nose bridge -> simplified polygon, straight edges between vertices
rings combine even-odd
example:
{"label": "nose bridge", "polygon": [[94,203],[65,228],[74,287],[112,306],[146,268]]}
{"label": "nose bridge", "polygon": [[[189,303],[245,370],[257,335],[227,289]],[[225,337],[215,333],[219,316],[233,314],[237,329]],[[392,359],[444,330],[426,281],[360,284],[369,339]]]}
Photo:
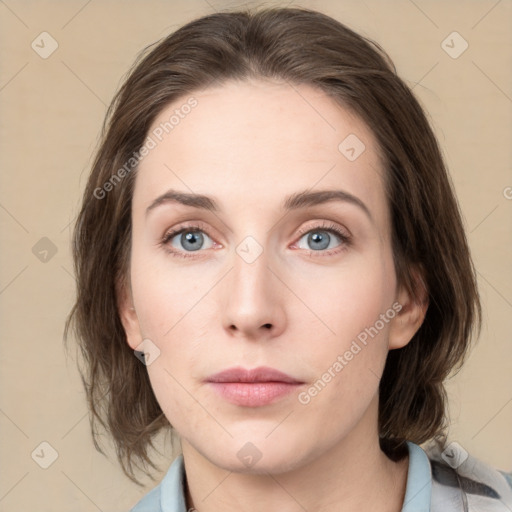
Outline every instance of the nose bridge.
{"label": "nose bridge", "polygon": [[277,331],[282,322],[282,310],[279,300],[280,294],[276,287],[278,283],[269,268],[272,259],[269,250],[253,236],[246,236],[236,247],[232,258],[232,270],[227,281],[226,300],[223,312],[225,327],[242,331],[247,335],[253,335],[261,328],[265,326]]}
{"label": "nose bridge", "polygon": [[246,308],[253,307],[261,307],[260,301],[266,302],[270,295],[268,288],[272,286],[270,280],[271,274],[268,268],[269,260],[268,250],[263,247],[254,237],[248,235],[236,248],[233,257],[232,288],[232,296],[237,298],[238,302]]}

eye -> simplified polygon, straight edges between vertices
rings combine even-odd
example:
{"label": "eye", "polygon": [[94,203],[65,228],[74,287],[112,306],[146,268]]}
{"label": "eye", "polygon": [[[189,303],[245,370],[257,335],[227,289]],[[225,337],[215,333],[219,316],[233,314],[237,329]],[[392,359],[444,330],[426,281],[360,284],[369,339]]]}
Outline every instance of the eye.
{"label": "eye", "polygon": [[[339,253],[346,249],[350,245],[351,239],[351,235],[335,224],[322,224],[309,229],[299,229],[299,233],[303,236],[294,244],[295,248],[308,250],[310,255],[319,256],[327,256]],[[165,233],[160,243],[165,249],[169,253],[173,256],[184,257],[192,257],[199,256],[203,249],[210,249],[214,247],[223,247],[212,240],[201,225],[192,224],[190,225],[180,226]]]}
{"label": "eye", "polygon": [[328,255],[339,252],[348,246],[350,242],[350,235],[334,224],[326,225],[317,226],[306,231],[304,230],[298,230],[303,235],[296,244],[299,249],[303,249],[319,253],[328,254]]}
{"label": "eye", "polygon": [[202,249],[210,249],[213,245],[213,241],[199,225],[188,225],[168,232],[164,235],[161,244],[165,246],[169,251],[175,255],[187,257],[188,253],[200,251]]}

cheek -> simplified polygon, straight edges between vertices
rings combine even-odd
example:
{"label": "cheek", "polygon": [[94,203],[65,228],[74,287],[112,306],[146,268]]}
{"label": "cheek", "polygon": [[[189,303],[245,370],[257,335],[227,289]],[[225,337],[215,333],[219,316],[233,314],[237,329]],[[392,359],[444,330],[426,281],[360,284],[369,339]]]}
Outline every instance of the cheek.
{"label": "cheek", "polygon": [[[326,438],[330,435],[342,435],[352,429],[368,408],[370,403],[377,393],[388,351],[388,340],[389,324],[379,316],[389,311],[391,304],[382,298],[387,294],[370,287],[366,288],[362,287],[348,296],[336,296],[337,308],[325,301],[324,316],[335,333],[317,338],[313,344],[303,347],[303,354],[309,353],[308,362],[316,377],[297,397],[297,401],[303,409],[303,413]],[[324,418],[319,424],[314,418]],[[384,317],[390,322],[391,314]]]}
{"label": "cheek", "polygon": [[150,339],[159,349],[159,357],[146,368],[157,400],[173,425],[177,427],[188,417],[186,425],[190,425],[198,404],[191,396],[196,394],[197,386],[198,369],[204,368],[208,345],[208,332],[212,326],[207,322],[210,317],[203,314],[213,305],[207,293],[211,286],[211,280],[197,278],[193,280],[188,273],[172,271],[168,268],[159,268],[155,264],[145,266],[152,271],[135,273],[132,283],[135,305],[143,337]]}
{"label": "cheek", "polygon": [[[162,354],[162,356],[153,362],[148,368],[148,373],[151,385],[156,398],[162,410],[172,426],[181,434],[185,433],[194,428],[198,418],[198,402],[192,398],[194,394],[190,389],[189,383],[170,366],[166,355]],[[201,425],[197,425],[199,429]]]}
{"label": "cheek", "polygon": [[290,300],[292,314],[295,309],[295,318],[306,315],[311,319],[311,326],[316,323],[316,337],[336,345],[340,348],[355,337],[366,328],[372,326],[392,305],[394,298],[394,273],[390,271],[389,256],[376,252],[375,256],[352,258],[348,259],[336,268],[308,270],[296,269],[286,277],[287,282],[293,283],[293,292],[301,301]]}
{"label": "cheek", "polygon": [[389,323],[396,313],[392,308],[394,297],[394,274],[389,272],[389,262],[384,258],[376,258],[358,267],[352,266],[342,269],[334,276],[325,277],[317,276],[315,289],[307,295],[307,282],[298,290],[309,304],[313,305],[314,313],[318,320],[308,328],[308,334],[300,337],[302,345],[299,350],[308,358],[309,363],[317,375],[317,384],[305,398],[305,402],[316,393],[324,395],[317,403],[332,401],[344,401],[346,405],[360,397],[373,395],[378,385],[388,352],[388,341]]}
{"label": "cheek", "polygon": [[175,264],[170,264],[165,258],[160,255],[150,258],[139,255],[134,251],[132,258],[132,285],[134,305],[137,312],[142,332],[145,336],[159,340],[164,340],[172,334],[176,326],[189,314],[208,292],[212,285],[212,281],[191,267],[187,269],[181,269]]}

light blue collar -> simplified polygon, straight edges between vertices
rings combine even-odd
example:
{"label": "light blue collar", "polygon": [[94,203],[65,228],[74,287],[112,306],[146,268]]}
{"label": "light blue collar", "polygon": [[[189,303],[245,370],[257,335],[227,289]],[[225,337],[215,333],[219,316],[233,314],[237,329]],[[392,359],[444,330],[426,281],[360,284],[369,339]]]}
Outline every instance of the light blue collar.
{"label": "light blue collar", "polygon": [[409,452],[409,465],[407,479],[406,492],[403,507],[401,512],[430,512],[431,495],[432,479],[430,462],[426,454],[422,448],[414,443],[407,441]]}

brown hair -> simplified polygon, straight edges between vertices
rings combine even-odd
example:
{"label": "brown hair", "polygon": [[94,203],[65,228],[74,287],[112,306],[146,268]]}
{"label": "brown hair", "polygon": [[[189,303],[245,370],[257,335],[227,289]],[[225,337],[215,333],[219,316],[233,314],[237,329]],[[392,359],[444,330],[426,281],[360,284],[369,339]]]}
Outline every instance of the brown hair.
{"label": "brown hair", "polygon": [[127,286],[131,238],[131,207],[136,165],[106,193],[99,191],[145,142],[151,123],[167,104],[200,89],[234,79],[265,78],[315,86],[364,120],[377,139],[385,167],[385,179],[392,222],[392,246],[398,282],[415,295],[414,268],[419,269],[430,301],[424,322],[408,345],[389,352],[380,386],[379,430],[382,449],[395,460],[402,456],[406,439],[421,444],[446,430],[444,381],[451,371],[459,369],[466,356],[474,326],[480,328],[481,312],[474,271],[456,199],[435,136],[417,99],[397,74],[393,63],[379,45],[324,14],[306,9],[273,8],[257,11],[215,13],[190,22],[141,55],[110,105],[74,232],[73,251],[77,284],[77,300],[66,322],[65,339],[72,325],[83,357],[81,373],[88,400],[94,442],[98,450],[96,426],[98,422],[113,436],[118,458],[125,473],[136,483],[134,465],[148,473],[147,464],[154,467],[148,451],[157,432],[169,425],[153,393],[145,366],[136,358],[129,347],[117,309],[120,286]]}

